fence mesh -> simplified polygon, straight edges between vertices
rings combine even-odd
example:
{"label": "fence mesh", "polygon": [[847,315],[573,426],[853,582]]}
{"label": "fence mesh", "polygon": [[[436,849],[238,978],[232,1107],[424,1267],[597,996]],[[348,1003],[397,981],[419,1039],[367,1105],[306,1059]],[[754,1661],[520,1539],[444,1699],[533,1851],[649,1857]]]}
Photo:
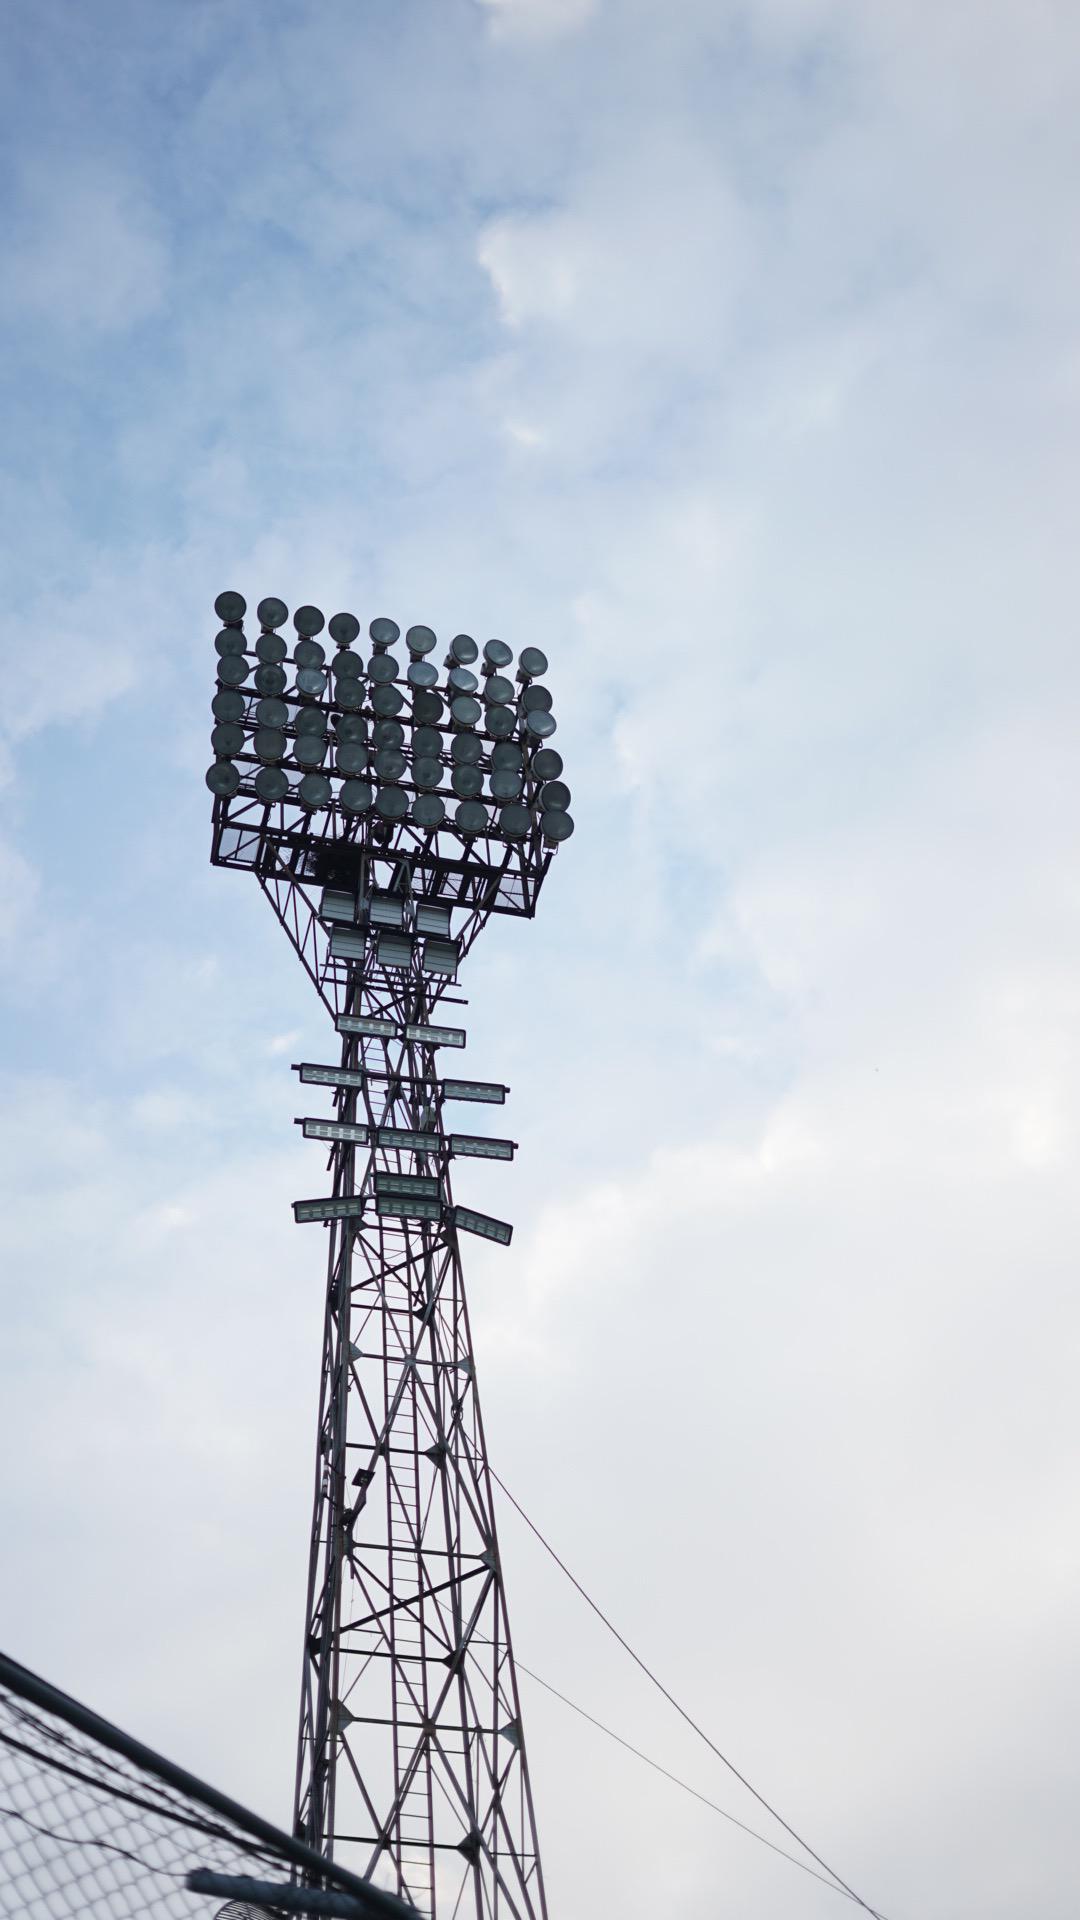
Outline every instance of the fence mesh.
{"label": "fence mesh", "polygon": [[0,1915],[37,1920],[131,1920],[151,1914],[162,1920],[258,1920],[280,1908],[248,1905],[188,1891],[184,1879],[194,1868],[247,1877],[279,1887],[302,1878],[329,1891],[356,1888],[351,1877],[328,1865],[324,1874],[298,1871],[296,1843],[198,1783],[0,1656]]}

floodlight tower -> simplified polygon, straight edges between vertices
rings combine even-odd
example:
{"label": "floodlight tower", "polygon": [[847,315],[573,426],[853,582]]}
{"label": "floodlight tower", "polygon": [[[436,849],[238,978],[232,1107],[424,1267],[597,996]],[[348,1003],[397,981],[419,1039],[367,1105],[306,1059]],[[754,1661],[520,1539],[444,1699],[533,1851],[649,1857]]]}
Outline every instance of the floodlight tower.
{"label": "floodlight tower", "polygon": [[511,1226],[453,1199],[451,1164],[465,1158],[512,1160],[514,1141],[452,1130],[449,1103],[503,1104],[505,1086],[444,1075],[438,1055],[466,1043],[462,1027],[442,1022],[462,960],[491,914],[531,917],[555,848],[573,833],[540,650],[526,646],[515,665],[503,641],[454,637],[439,668],[434,631],[418,624],[405,633],[406,665],[391,652],[401,633],[389,618],[370,622],[370,650],[359,651],[360,622],[348,612],[330,619],[328,662],[317,607],[289,611],[277,598],[259,602],[257,637],[244,634],[245,599],[232,591],[216,599],[218,668],[208,786],[214,796],[212,862],[255,874],[341,1038],[337,1062],[298,1064],[300,1084],[332,1091],[333,1118],[303,1117],[303,1135],[328,1147],[329,1192],[293,1205],[297,1221],[324,1222],[329,1247],[296,1783],[296,1831],[313,1846],[392,1883],[424,1913],[482,1920],[545,1920],[546,1909],[460,1255],[463,1231],[509,1245]]}

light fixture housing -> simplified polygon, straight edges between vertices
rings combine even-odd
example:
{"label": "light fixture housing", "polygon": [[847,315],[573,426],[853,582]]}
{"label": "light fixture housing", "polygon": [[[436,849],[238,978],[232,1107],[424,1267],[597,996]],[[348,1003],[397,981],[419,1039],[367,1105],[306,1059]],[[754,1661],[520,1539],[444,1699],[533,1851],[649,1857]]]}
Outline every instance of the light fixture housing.
{"label": "light fixture housing", "polygon": [[450,1100],[458,1100],[492,1104],[504,1104],[508,1088],[499,1084],[455,1079],[446,1079],[441,1082],[443,1097]]}
{"label": "light fixture housing", "polygon": [[369,906],[369,918],[372,925],[379,928],[394,929],[403,929],[405,918],[405,899],[400,895],[385,892],[372,894]]}
{"label": "light fixture housing", "polygon": [[333,958],[347,960],[361,960],[365,958],[367,950],[366,934],[355,927],[336,924],[332,927],[330,941],[330,953]]}
{"label": "light fixture housing", "polygon": [[370,1144],[370,1129],[366,1124],[334,1120],[325,1120],[313,1117],[304,1117],[301,1122],[303,1137],[307,1139],[337,1142],[361,1146]]}
{"label": "light fixture housing", "polygon": [[467,1207],[456,1205],[451,1210],[451,1220],[455,1227],[505,1246],[510,1244],[513,1233],[512,1225]]}
{"label": "light fixture housing", "polygon": [[322,1222],[339,1219],[359,1218],[364,1212],[364,1203],[361,1195],[346,1195],[296,1201],[293,1205],[295,1223]]}
{"label": "light fixture housing", "polygon": [[377,947],[377,960],[382,967],[410,967],[413,955],[413,942],[408,936],[386,930],[379,933]]}
{"label": "light fixture housing", "polygon": [[380,1148],[429,1154],[437,1153],[440,1145],[440,1137],[433,1133],[393,1127],[380,1126],[376,1132],[376,1143]]}
{"label": "light fixture housing", "polygon": [[438,1176],[406,1173],[392,1170],[377,1170],[374,1178],[375,1190],[378,1195],[391,1194],[438,1198],[441,1193],[441,1184]]}
{"label": "light fixture housing", "polygon": [[381,1017],[360,1015],[339,1015],[336,1021],[336,1029],[341,1033],[380,1038],[392,1038],[398,1035],[400,1031],[398,1024],[393,1020]]}
{"label": "light fixture housing", "polygon": [[451,928],[451,912],[449,906],[427,901],[418,901],[416,907],[416,927],[418,933],[449,939]]}
{"label": "light fixture housing", "polygon": [[507,1139],[459,1134],[450,1134],[449,1141],[451,1153],[456,1157],[472,1157],[508,1161],[513,1159],[516,1146],[514,1141]]}
{"label": "light fixture housing", "polygon": [[406,1039],[429,1045],[465,1048],[467,1035],[464,1029],[419,1023],[408,1023],[404,1029]]}
{"label": "light fixture housing", "polygon": [[383,1216],[438,1221],[442,1216],[443,1208],[440,1200],[417,1196],[377,1195],[375,1205],[376,1214]]}
{"label": "light fixture housing", "polygon": [[298,1070],[300,1082],[304,1084],[329,1086],[349,1089],[365,1087],[368,1076],[364,1070],[310,1063],[301,1063],[294,1070]]}

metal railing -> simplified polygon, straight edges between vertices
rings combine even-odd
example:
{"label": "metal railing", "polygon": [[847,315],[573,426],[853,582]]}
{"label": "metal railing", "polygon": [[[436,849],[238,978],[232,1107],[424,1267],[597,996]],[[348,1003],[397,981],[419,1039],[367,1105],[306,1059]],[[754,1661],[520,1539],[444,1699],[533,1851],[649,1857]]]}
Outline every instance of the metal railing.
{"label": "metal railing", "polygon": [[343,1916],[343,1920],[415,1920],[414,1909],[323,1857],[137,1741],[5,1656],[0,1654],[0,1915],[30,1920],[125,1920],[235,1920],[302,1913]]}

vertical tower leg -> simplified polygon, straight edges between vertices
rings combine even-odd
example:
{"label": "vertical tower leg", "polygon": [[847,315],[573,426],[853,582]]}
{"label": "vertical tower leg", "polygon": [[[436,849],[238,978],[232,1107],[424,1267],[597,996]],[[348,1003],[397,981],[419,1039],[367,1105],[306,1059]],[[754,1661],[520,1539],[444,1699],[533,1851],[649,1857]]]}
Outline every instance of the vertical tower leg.
{"label": "vertical tower leg", "polygon": [[[358,1228],[348,1221],[331,1226],[296,1799],[297,1830],[313,1845],[391,1883],[424,1914],[545,1920],[546,1911],[461,1264],[450,1212],[449,1156],[432,1048],[345,1036],[341,1066],[372,1075],[364,1090],[339,1093],[338,1112],[368,1125],[373,1145],[335,1144],[331,1158],[336,1196],[363,1192],[373,1203]],[[418,1169],[439,1180],[439,1218],[425,1220],[374,1212],[374,1174]],[[411,1000],[401,1017],[423,1020],[423,1001]],[[381,1144],[398,1134],[422,1145]]]}

